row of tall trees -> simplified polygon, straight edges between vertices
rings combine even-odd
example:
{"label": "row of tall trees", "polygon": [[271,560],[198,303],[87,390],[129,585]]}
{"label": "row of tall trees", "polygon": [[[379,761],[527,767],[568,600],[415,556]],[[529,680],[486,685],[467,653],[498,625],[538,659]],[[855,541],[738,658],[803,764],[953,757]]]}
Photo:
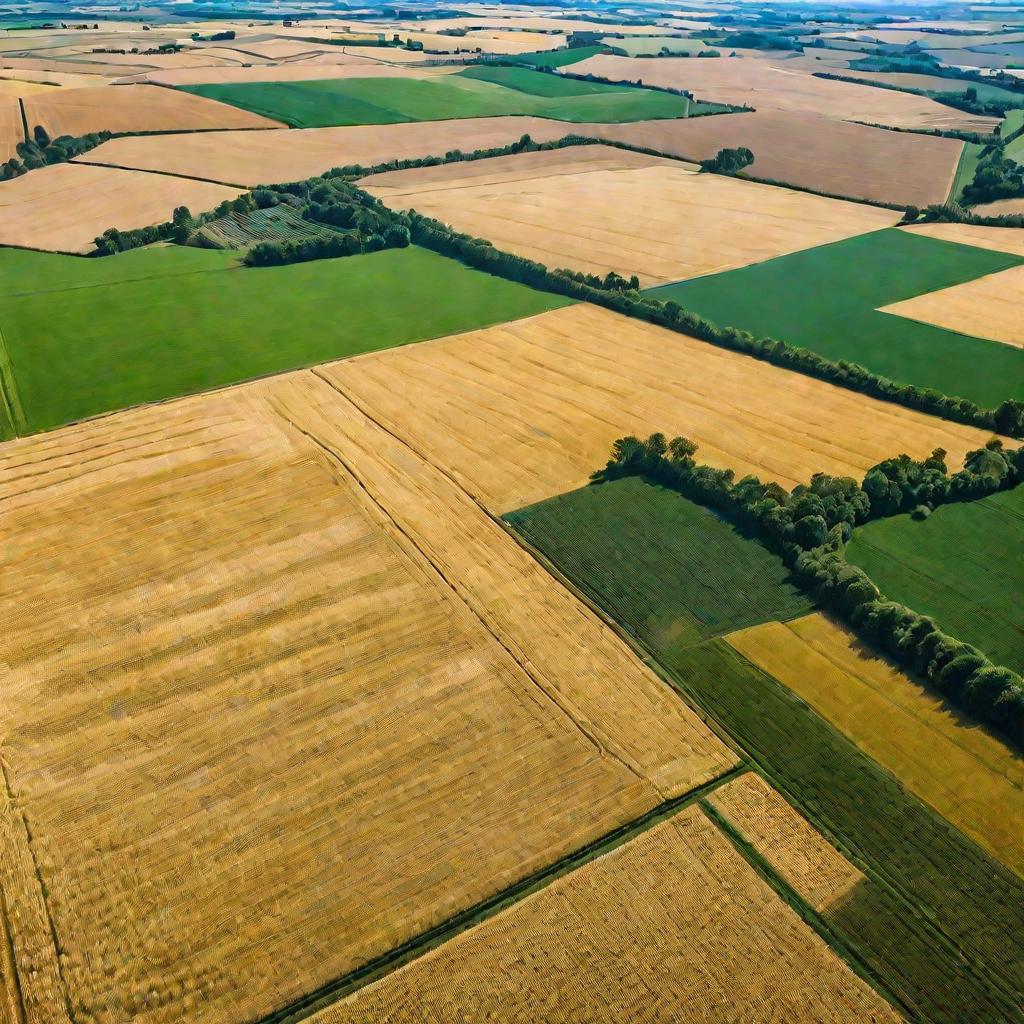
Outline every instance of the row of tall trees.
{"label": "row of tall trees", "polygon": [[714,508],[740,528],[779,554],[790,568],[795,581],[823,605],[840,615],[858,634],[938,689],[944,696],[988,724],[1002,730],[1017,743],[1024,743],[1024,680],[1010,669],[994,666],[979,650],[943,633],[933,620],[883,596],[865,572],[847,562],[841,552],[854,527],[870,520],[913,510],[919,514],[947,501],[970,501],[1024,482],[1024,451],[1007,451],[997,440],[967,456],[963,470],[949,474],[942,449],[919,461],[902,454],[870,468],[862,482],[820,474],[789,492],[776,483],[765,484],[752,475],[735,481],[733,472],[696,463],[697,445],[689,439],[656,433],[644,440],[628,436],[615,442],[607,466],[595,477],[606,480],[635,474],[672,488],[696,502]]}

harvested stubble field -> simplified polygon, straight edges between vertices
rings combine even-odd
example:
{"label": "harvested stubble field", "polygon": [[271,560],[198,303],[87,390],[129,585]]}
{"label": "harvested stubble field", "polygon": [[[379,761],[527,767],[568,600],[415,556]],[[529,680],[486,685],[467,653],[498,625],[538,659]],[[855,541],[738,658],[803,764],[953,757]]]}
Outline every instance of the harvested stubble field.
{"label": "harvested stubble field", "polygon": [[972,207],[972,212],[985,216],[1000,216],[1010,214],[1024,214],[1024,198],[1017,199],[1007,199],[994,201],[986,204],[982,204]]}
{"label": "harvested stubble field", "polygon": [[[777,681],[756,668],[719,638],[692,646],[676,642],[675,622],[687,612],[681,602],[654,607],[640,639],[685,695],[745,751],[776,790],[866,875],[823,910],[825,923],[907,1010],[908,1017],[943,1024],[1024,1022],[1018,997],[1024,978],[1024,882],[912,795],[894,778]],[[602,533],[575,521],[568,531],[574,559],[555,564],[591,601],[620,622],[628,622],[633,575],[651,544],[651,536],[623,535],[611,557]],[[679,580],[677,570],[666,560],[664,588]]]}
{"label": "harvested stubble field", "polygon": [[770,61],[763,58],[698,59],[673,57],[653,59],[600,55],[574,66],[573,71],[582,74],[592,73],[615,81],[640,81],[645,84],[687,89],[706,101],[751,106],[759,110],[784,110],[813,112],[839,119],[906,128],[935,128],[987,132],[1000,122],[998,118],[968,114],[940,104],[929,98],[858,84],[834,81],[815,77],[807,71],[787,67],[785,61]]}
{"label": "harvested stubble field", "polygon": [[918,206],[946,202],[963,145],[956,139],[887,131],[805,112],[759,110],[752,113],[617,125],[579,125],[580,134],[633,144],[694,161],[711,158],[723,147],[745,146],[753,152],[756,160],[747,172],[753,176],[838,195]]}
{"label": "harvested stubble field", "polygon": [[76,1021],[152,1023],[248,1021],[269,1013],[661,803],[723,773],[736,759],[665,685],[449,480],[367,421],[321,378],[305,373],[159,407],[137,410],[0,448],[1,559],[20,581],[0,596],[5,624],[0,651],[9,674],[0,707],[9,802],[3,805],[4,896],[30,1024],[63,1021],[65,997]]}
{"label": "harvested stubble field", "polygon": [[[355,257],[257,269],[239,267],[237,254],[177,246],[135,250],[110,257],[84,259],[0,249],[0,324],[26,417],[18,432],[47,429],[71,421],[141,403],[159,401],[302,366],[523,317],[566,304],[565,299],[485,274],[419,248],[393,249]],[[197,183],[155,175],[160,182]],[[46,173],[36,170],[12,184]]]}
{"label": "harvested stubble field", "polygon": [[[217,184],[131,170],[63,163],[44,167],[0,185],[0,244],[69,253],[84,253],[94,249],[94,239],[108,228],[134,229],[169,220],[176,206],[185,206],[196,212],[211,209],[223,201],[237,197],[241,190]],[[7,329],[0,317],[0,327]]]}
{"label": "harvested stubble field", "polygon": [[1024,838],[1019,825],[1024,819],[1024,768],[1019,757],[1000,740],[964,720],[935,695],[872,652],[847,631],[820,614],[784,622],[769,623],[729,635],[729,643],[755,665],[782,682],[914,793],[1010,868],[1024,876]]}
{"label": "harvested stubble field", "polygon": [[693,165],[599,145],[519,154],[471,162],[389,172],[364,178],[361,185],[393,209],[415,208],[464,232],[490,240],[498,247],[555,267],[605,274],[611,269],[627,277],[636,273],[645,287],[733,268],[894,224],[899,216],[894,212],[710,174],[699,174]]}
{"label": "harvested stubble field", "polygon": [[[631,573],[616,582],[619,588],[601,603],[614,605],[619,621],[634,635],[644,639],[649,623],[656,622],[668,632],[653,643],[687,645],[757,623],[803,615],[813,603],[792,584],[783,562],[761,545],[745,537],[713,513],[673,492],[634,477],[577,490],[506,514],[505,519],[515,531],[558,566],[567,567],[574,578],[586,575],[587,566],[616,558],[623,548],[632,554]],[[587,537],[582,552],[573,543],[577,531]]]}
{"label": "harvested stubble field", "polygon": [[1020,230],[964,224],[954,224],[934,223],[900,229],[911,235],[922,236],[1024,257],[1024,231]]}
{"label": "harvested stubble field", "polygon": [[581,304],[514,323],[444,339],[411,348],[352,360],[332,366],[329,373],[391,429],[422,451],[429,451],[492,511],[502,513],[582,486],[607,459],[613,440],[628,434],[644,436],[655,430],[692,437],[699,445],[702,461],[794,487],[818,471],[859,477],[875,463],[904,451],[920,458],[938,446],[948,449],[950,463],[958,466],[967,451],[983,446],[990,434],[882,402],[592,306]]}
{"label": "harvested stubble field", "polygon": [[882,307],[881,311],[962,334],[1000,342],[1019,348],[1024,347],[1024,319],[1020,313],[1024,304],[1024,266],[1018,266],[964,283]]}
{"label": "harvested stubble field", "polygon": [[24,132],[19,105],[17,97],[9,95],[0,95],[0,161],[5,161],[16,156],[16,148],[18,143],[24,141]]}
{"label": "harvested stubble field", "polygon": [[442,120],[452,118],[513,115],[541,116],[568,122],[607,121],[615,122],[657,118],[686,117],[691,108],[689,99],[664,92],[558,78],[530,69],[486,66],[460,70],[448,75],[329,78],[321,81],[183,85],[182,90],[249,110],[300,128]]}
{"label": "harvested stubble field", "polygon": [[581,868],[388,977],[313,1017],[313,1024],[353,1024],[372,1020],[416,1024],[445,1020],[614,1024],[679,1020],[710,1022],[729,1020],[896,1024],[900,1017],[862,981],[768,887],[699,809],[690,807],[609,854]]}
{"label": "harvested stubble field", "polygon": [[559,122],[533,117],[462,118],[440,122],[409,122],[392,125],[354,126],[291,130],[286,133],[266,132],[206,132],[177,136],[172,140],[151,136],[125,137],[108,141],[85,155],[89,162],[163,172],[251,186],[299,180],[323,173],[333,167],[358,164],[369,167],[392,160],[441,155],[455,148],[465,151],[506,146],[528,133],[535,142],[553,141],[577,130]]}
{"label": "harvested stubble field", "polygon": [[899,230],[886,230],[858,236],[725,273],[658,289],[652,294],[663,301],[672,300],[714,322],[782,340],[815,351],[830,359],[852,361],[893,380],[937,389],[946,394],[966,397],[989,409],[1008,398],[1024,398],[1024,353],[1013,347],[881,312],[880,307],[1008,269],[1020,263],[1020,257]]}
{"label": "harvested stubble field", "polygon": [[331,78],[372,77],[401,77],[412,73],[417,76],[455,73],[459,68],[436,67],[409,69],[385,65],[357,53],[348,53],[335,46],[330,53],[273,66],[263,65],[253,68],[230,66],[154,71],[138,76],[139,81],[170,86],[180,86],[206,84],[244,84],[256,82],[278,82],[305,81]]}
{"label": "harvested stubble field", "polygon": [[903,515],[876,521],[857,528],[847,548],[847,559],[865,570],[886,596],[933,617],[944,631],[979,648],[995,663],[1024,673],[1024,607],[1020,598],[1024,587],[1024,487],[1020,486],[977,501],[940,507],[923,523]]}
{"label": "harvested stubble field", "polygon": [[[249,112],[179,91],[147,85],[123,85],[125,86],[54,90],[24,98],[25,112],[29,125],[43,124],[52,137],[65,134],[76,136],[105,130],[115,132],[227,129],[281,128],[279,123]],[[165,139],[165,145],[173,145],[173,139]]]}
{"label": "harvested stubble field", "polygon": [[717,788],[707,798],[707,802],[754,847],[776,873],[817,912],[821,913],[863,881],[864,874],[853,865],[777,792],[757,774],[748,773]]}

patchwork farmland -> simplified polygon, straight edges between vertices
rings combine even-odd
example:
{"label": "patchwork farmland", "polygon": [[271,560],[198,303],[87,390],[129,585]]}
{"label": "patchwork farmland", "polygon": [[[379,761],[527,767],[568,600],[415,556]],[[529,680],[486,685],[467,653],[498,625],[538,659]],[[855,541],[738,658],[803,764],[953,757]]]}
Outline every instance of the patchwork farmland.
{"label": "patchwork farmland", "polygon": [[1018,324],[1024,247],[1024,17],[1009,7],[971,10],[940,0],[924,16],[867,5],[635,4],[560,10],[513,4],[423,7],[151,3],[129,10],[13,2],[0,12],[0,1016],[1,1024],[663,1023],[1024,1024],[1024,627],[1019,526],[1024,520],[1024,337]]}

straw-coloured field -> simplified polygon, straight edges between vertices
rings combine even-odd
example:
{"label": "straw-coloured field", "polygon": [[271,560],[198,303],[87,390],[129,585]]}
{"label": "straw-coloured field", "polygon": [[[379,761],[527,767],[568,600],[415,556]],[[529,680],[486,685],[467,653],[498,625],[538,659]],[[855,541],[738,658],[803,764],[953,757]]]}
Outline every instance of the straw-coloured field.
{"label": "straw-coloured field", "polygon": [[235,198],[241,191],[216,184],[136,171],[65,163],[44,167],[5,183],[0,191],[0,244],[72,253],[86,252],[92,249],[94,239],[108,228],[131,229],[169,220],[175,207],[185,205],[195,213],[215,208],[222,200]]}
{"label": "straw-coloured field", "polygon": [[34,1024],[60,1022],[66,995],[78,1021],[150,1024],[255,1020],[675,795],[722,774],[736,759],[660,680],[454,485],[357,413],[327,382],[307,373],[91,422],[0,448],[1,570],[20,582],[0,595],[0,660],[8,667],[0,709],[6,782],[14,801],[2,807],[5,907]]}
{"label": "straw-coloured field", "polygon": [[397,1024],[427,1024],[443,1020],[609,1024],[682,1020],[709,1022],[733,1021],[895,1024],[901,1018],[859,978],[773,893],[699,809],[691,807],[602,858],[588,864],[386,978],[312,1018],[315,1024],[352,1024],[384,1020]]}
{"label": "straw-coloured field", "polygon": [[729,635],[733,647],[761,669],[781,681],[917,795],[1010,868],[1024,875],[1024,838],[1018,825],[1024,818],[1024,765],[1002,742],[978,728],[967,725],[936,696],[863,647],[851,634],[817,613],[785,623],[769,623]]}
{"label": "straw-coloured field", "polygon": [[607,460],[613,440],[629,433],[645,436],[654,430],[689,436],[699,444],[702,461],[795,486],[819,471],[856,476],[883,459],[904,451],[920,458],[938,445],[948,450],[951,465],[988,440],[990,434],[885,403],[592,306],[581,304],[501,326],[334,364],[323,371],[383,423],[448,470],[493,512],[506,512],[582,486]]}
{"label": "straw-coloured field", "polygon": [[964,283],[882,307],[882,311],[971,336],[997,341],[1020,348],[1024,346],[1024,318],[1020,315],[1024,296],[1024,266],[1018,266]]}
{"label": "straw-coloured field", "polygon": [[253,113],[190,94],[147,85],[124,85],[126,86],[52,90],[24,98],[25,114],[30,127],[41,123],[53,137],[64,134],[77,136],[103,130],[118,132],[218,129],[280,128],[278,123]]}
{"label": "straw-coloured field", "polygon": [[18,100],[15,95],[0,95],[0,161],[5,161],[16,155],[16,145],[25,139]]}
{"label": "straw-coloured field", "polygon": [[370,167],[391,160],[443,154],[452,149],[472,150],[508,145],[528,133],[537,143],[561,138],[577,127],[536,117],[485,117],[432,122],[413,122],[383,125],[298,129],[286,132],[206,132],[172,137],[143,136],[112,139],[86,154],[87,161],[176,174],[250,186],[303,179],[349,163]]}
{"label": "straw-coloured field", "polygon": [[1024,199],[1020,198],[993,201],[972,207],[972,212],[987,216],[1000,216],[1010,214],[1024,214]]}
{"label": "straw-coloured field", "polygon": [[638,274],[643,285],[660,284],[740,266],[891,225],[899,218],[894,212],[751,183],[719,175],[698,174],[692,165],[603,146],[587,146],[385,173],[364,179],[363,186],[395,210],[413,208],[511,251],[549,265],[596,273]]}
{"label": "straw-coloured field", "polygon": [[455,73],[461,70],[459,66],[444,67],[416,67],[408,68],[385,65],[357,53],[334,52],[333,51],[274,66],[261,66],[256,69],[228,66],[153,71],[144,75],[145,81],[170,85],[219,84],[318,80],[338,78],[417,78]]}
{"label": "straw-coloured field", "polygon": [[656,60],[600,55],[574,65],[571,70],[580,74],[592,73],[616,81],[641,81],[645,84],[689,89],[701,100],[751,106],[758,110],[787,110],[813,112],[835,118],[896,127],[956,129],[989,132],[999,121],[995,118],[970,114],[937,103],[930,98],[858,84],[816,78],[806,71],[787,67],[786,62],[741,58],[718,59],[662,58]]}
{"label": "straw-coloured field", "polygon": [[865,877],[797,811],[757,774],[748,773],[718,788],[708,797],[708,801],[757,851],[780,876],[819,914],[844,896]]}
{"label": "straw-coloured field", "polygon": [[695,161],[712,157],[723,147],[746,146],[756,157],[748,173],[754,176],[829,193],[879,201],[923,206],[946,201],[963,147],[960,140],[883,130],[805,112],[757,109],[754,113],[609,125],[580,125],[581,134],[626,142]]}
{"label": "straw-coloured field", "polygon": [[901,229],[913,234],[920,234],[953,242],[1024,256],[1024,231],[1004,228],[952,223],[931,223]]}

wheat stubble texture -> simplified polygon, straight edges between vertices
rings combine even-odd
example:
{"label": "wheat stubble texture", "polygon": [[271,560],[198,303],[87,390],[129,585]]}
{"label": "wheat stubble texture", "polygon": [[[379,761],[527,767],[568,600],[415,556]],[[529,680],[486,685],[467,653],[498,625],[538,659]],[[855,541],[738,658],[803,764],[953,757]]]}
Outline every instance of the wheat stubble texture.
{"label": "wheat stubble texture", "polygon": [[[386,511],[312,433],[283,413],[297,388],[349,407],[325,381],[304,374],[104,418],[0,447],[0,570],[10,583],[0,595],[5,686],[0,703],[1,752],[11,798],[1,809],[4,923],[23,952],[16,971],[33,1004],[27,1024],[60,1022],[68,999],[75,1022],[165,1024],[184,1020],[233,1024],[269,1013],[728,767],[735,756],[580,604],[549,577],[503,564],[509,551],[528,557],[499,527],[459,560],[443,560],[408,527],[399,501],[429,504],[436,534],[453,510],[492,523],[469,499],[421,492],[415,472]],[[503,585],[527,589],[521,611]],[[536,630],[527,615],[564,616]],[[368,447],[380,451],[381,439],[367,429]]]}
{"label": "wheat stubble texture", "polygon": [[596,1024],[749,1021],[761,1024],[868,1024],[894,1024],[900,1018],[825,945],[763,882],[698,808],[689,808],[606,856],[587,865],[314,1018],[315,1024],[363,1024],[370,1021],[409,1024],[443,1021],[500,1021],[512,1024]]}

